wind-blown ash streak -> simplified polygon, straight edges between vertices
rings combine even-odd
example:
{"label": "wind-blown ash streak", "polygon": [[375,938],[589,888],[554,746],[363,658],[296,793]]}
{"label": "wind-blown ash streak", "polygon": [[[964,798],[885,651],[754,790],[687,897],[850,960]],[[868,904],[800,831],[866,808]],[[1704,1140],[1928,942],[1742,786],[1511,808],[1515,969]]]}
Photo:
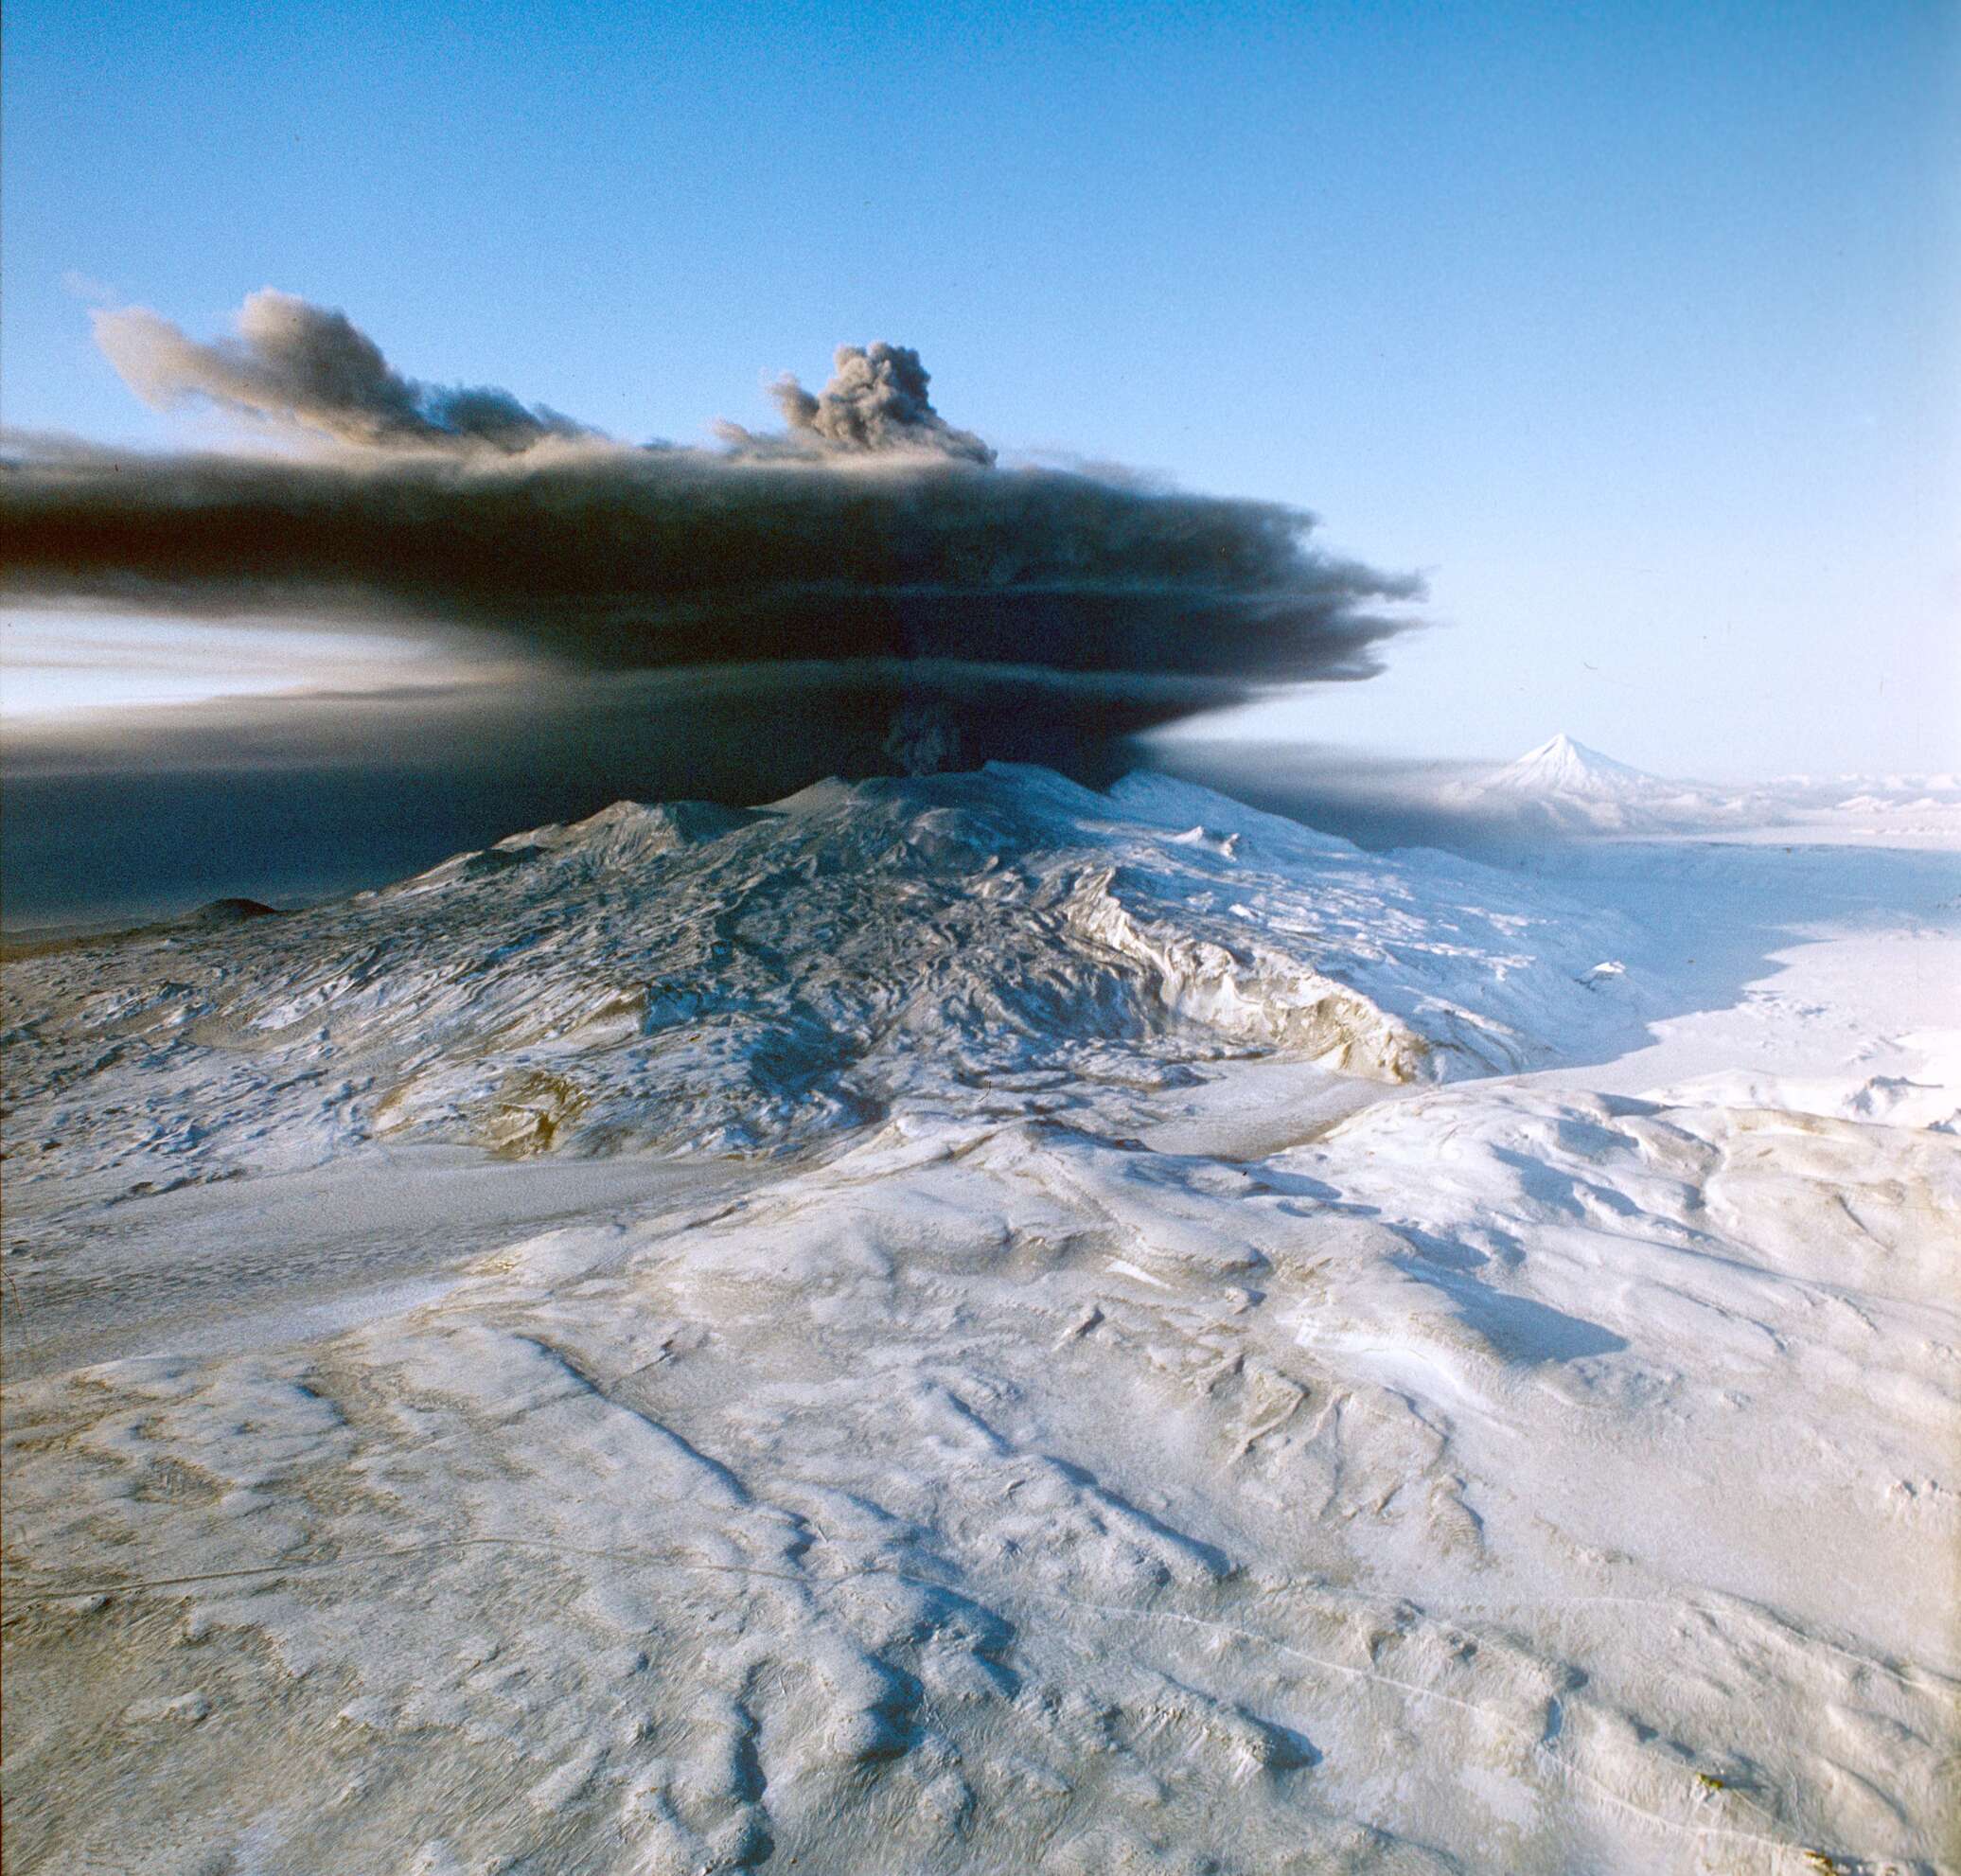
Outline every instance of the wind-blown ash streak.
{"label": "wind-blown ash streak", "polygon": [[527,407],[507,392],[490,387],[434,387],[406,379],[388,365],[378,345],[342,313],[269,288],[249,295],[239,310],[238,339],[202,344],[146,308],[102,309],[93,314],[97,343],[126,381],[147,402],[163,408],[199,397],[275,426],[297,428],[341,443],[376,446],[465,443],[518,451],[546,437],[586,434],[585,427],[545,407]]}
{"label": "wind-blown ash streak", "polygon": [[[103,315],[104,346],[145,396],[210,398],[334,446],[324,456],[144,455],[48,439],[15,439],[0,481],[0,593],[17,602],[103,604],[211,616],[253,614],[489,629],[558,661],[622,669],[882,662],[918,673],[928,697],[961,696],[963,669],[1023,673],[1066,723],[1083,678],[1096,678],[1096,734],[1140,728],[1283,682],[1367,678],[1420,584],[1312,550],[1312,516],[1280,504],[1187,494],[1054,469],[995,468],[988,446],[938,416],[916,352],[886,345],[842,349],[823,393],[778,387],[790,430],[777,436],[725,429],[726,449],[627,446],[497,391],[438,392],[400,376],[345,317],[268,291],[246,302],[238,341],[203,346],[147,311]],[[974,722],[963,754],[990,753],[987,723]]]}

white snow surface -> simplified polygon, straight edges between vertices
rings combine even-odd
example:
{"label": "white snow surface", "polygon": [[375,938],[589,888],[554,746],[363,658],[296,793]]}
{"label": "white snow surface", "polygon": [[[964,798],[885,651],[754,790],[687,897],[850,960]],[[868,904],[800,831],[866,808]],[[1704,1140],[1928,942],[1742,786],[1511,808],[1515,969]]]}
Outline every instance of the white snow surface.
{"label": "white snow surface", "polygon": [[1100,795],[1036,770],[816,788],[756,812],[624,804],[328,908],[46,949],[7,966],[6,1786],[9,1871],[684,1872],[1941,1871],[1955,1860],[1961,1159],[1961,862],[1951,853],[1774,842],[1611,841],[1500,871],[1434,853],[1369,854],[1183,784],[1140,776]]}

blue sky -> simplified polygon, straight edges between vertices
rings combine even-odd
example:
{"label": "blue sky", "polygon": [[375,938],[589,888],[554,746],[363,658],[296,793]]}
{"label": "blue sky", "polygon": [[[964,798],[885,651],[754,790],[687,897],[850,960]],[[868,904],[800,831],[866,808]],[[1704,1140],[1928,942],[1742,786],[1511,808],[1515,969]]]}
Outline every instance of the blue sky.
{"label": "blue sky", "polygon": [[786,368],[821,379],[835,343],[886,337],[922,349],[943,411],[1009,451],[1063,450],[1167,471],[1187,487],[1304,504],[1340,549],[1431,575],[1436,630],[1392,648],[1387,677],[1260,708],[1246,729],[1426,755],[1506,755],[1561,728],[1645,768],[1722,775],[1804,769],[1947,768],[1961,762],[1961,9],[1952,4],[1546,7],[525,7],[151,5],[13,0],[7,11],[1,387],[9,424],[161,445],[211,433],[138,406],[89,342],[90,295],[142,303],[206,337],[263,284],[344,308],[413,376],[503,384],[626,435],[697,438],[715,416],[768,423],[765,381]]}

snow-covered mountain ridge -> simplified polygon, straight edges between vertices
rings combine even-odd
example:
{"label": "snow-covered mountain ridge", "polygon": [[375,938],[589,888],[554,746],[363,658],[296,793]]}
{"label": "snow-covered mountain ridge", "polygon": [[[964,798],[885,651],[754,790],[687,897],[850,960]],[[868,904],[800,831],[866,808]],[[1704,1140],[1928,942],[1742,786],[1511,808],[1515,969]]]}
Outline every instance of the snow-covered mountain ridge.
{"label": "snow-covered mountain ridge", "polygon": [[1374,855],[1185,783],[1140,773],[1103,795],[1041,770],[995,767],[970,775],[817,786],[763,810],[620,803],[582,823],[519,834],[395,886],[276,920],[87,945],[13,965],[7,985],[15,1123],[105,1168],[112,1161],[154,1182],[324,1157],[364,1139],[400,1136],[490,1145],[508,1153],[658,1146],[740,1150],[800,1142],[874,1117],[904,1098],[981,1102],[989,1086],[1043,1077],[1156,1083],[1225,1053],[1280,1050],[1380,1082],[1422,1080],[1536,1064],[1628,1020],[1625,996],[1603,996],[1591,968],[1618,953],[1620,927],[1517,878],[1439,854]]}

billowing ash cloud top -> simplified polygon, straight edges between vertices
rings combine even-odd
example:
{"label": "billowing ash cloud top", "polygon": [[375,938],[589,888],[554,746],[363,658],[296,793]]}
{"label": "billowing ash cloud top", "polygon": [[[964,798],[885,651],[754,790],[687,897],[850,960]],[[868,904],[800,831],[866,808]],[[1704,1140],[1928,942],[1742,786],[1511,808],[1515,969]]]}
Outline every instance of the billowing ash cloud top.
{"label": "billowing ash cloud top", "polygon": [[401,375],[344,315],[267,289],[244,302],[235,338],[202,344],[146,310],[97,313],[98,343],[135,392],[160,406],[202,398],[309,448],[301,453],[141,455],[56,439],[12,439],[0,476],[0,590],[17,601],[486,629],[563,664],[647,670],[702,664],[778,671],[786,686],[804,682],[812,666],[850,666],[855,685],[876,679],[926,731],[901,743],[968,760],[1008,751],[1002,712],[1046,714],[1063,734],[1116,735],[1282,682],[1369,677],[1418,584],[1312,550],[1310,515],[1276,504],[1171,492],[1097,475],[998,466],[988,445],[936,412],[917,352],[887,344],[839,349],[832,380],[815,395],[788,377],[774,388],[787,428],[765,434],[722,425],[720,448],[632,447],[498,389],[431,386]]}
{"label": "billowing ash cloud top", "polygon": [[[840,346],[835,354],[833,378],[821,394],[810,395],[793,376],[786,376],[772,388],[775,400],[793,434],[813,437],[845,450],[921,449],[986,465],[995,463],[995,453],[978,435],[953,428],[932,408],[928,395],[928,376],[915,349],[878,342],[867,347]],[[737,432],[745,442],[756,440]]]}

